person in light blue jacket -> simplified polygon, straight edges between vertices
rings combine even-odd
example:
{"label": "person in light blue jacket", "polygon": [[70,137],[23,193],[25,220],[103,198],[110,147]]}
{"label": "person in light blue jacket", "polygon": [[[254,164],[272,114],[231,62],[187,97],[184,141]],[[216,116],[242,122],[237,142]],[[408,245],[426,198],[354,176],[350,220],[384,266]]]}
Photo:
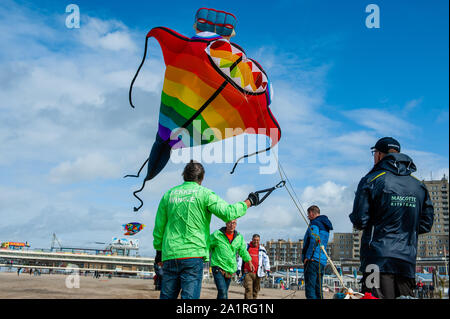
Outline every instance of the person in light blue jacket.
{"label": "person in light blue jacket", "polygon": [[320,215],[320,210],[318,206],[314,205],[308,208],[308,219],[311,221],[305,235],[303,244],[302,257],[304,265],[305,293],[307,299],[323,299],[322,288],[322,283],[324,271],[327,261],[326,255],[322,250],[320,246],[322,245],[326,249],[328,242],[330,232],[333,228],[331,223],[327,216],[323,215]]}

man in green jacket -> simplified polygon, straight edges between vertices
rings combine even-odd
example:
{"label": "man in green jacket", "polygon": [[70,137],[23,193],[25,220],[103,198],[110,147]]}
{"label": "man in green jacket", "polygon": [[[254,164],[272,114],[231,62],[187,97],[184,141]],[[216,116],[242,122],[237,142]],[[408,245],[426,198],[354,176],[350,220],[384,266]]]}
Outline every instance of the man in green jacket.
{"label": "man in green jacket", "polygon": [[[237,223],[236,219],[226,223],[226,227],[222,227],[220,230],[216,230],[210,237],[211,266],[214,279],[218,292],[217,299],[228,299],[228,290],[232,276],[237,270],[236,253],[240,255],[244,262],[250,262],[251,258],[246,248],[246,244],[242,235],[235,230]],[[255,268],[251,262],[249,265],[253,272]]]}
{"label": "man in green jacket", "polygon": [[230,205],[213,192],[201,185],[205,172],[202,164],[192,161],[186,165],[183,174],[184,183],[171,189],[165,193],[160,202],[156,216],[155,225],[153,233],[154,238],[153,245],[157,253],[154,261],[163,263],[163,275],[160,299],[176,299],[181,291],[181,299],[199,299],[200,295],[203,272],[203,261],[209,260],[209,246],[210,225],[212,213],[225,222],[233,220],[245,215],[248,207],[259,205],[259,196],[251,192],[246,200]]}

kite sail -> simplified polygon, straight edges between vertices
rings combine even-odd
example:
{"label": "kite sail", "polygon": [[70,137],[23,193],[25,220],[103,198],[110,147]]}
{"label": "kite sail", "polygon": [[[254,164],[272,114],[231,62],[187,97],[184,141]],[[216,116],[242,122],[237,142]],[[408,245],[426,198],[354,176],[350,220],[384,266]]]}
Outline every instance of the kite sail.
{"label": "kite sail", "polygon": [[124,231],[127,232],[123,235],[130,235],[130,236],[134,235],[142,230],[142,229],[146,226],[140,223],[132,222],[130,223],[129,223],[122,225],[124,227]]}
{"label": "kite sail", "polygon": [[[148,39],[153,37],[160,43],[166,68],[160,106],[158,130],[149,158],[144,162],[137,175],[126,175],[136,178],[147,163],[147,174],[141,188],[133,193],[142,204],[133,211],[139,210],[143,203],[136,194],[144,188],[145,182],[155,177],[166,165],[170,157],[171,150],[215,142],[244,133],[253,134],[264,134],[270,138],[272,144],[264,149],[241,157],[236,163],[233,170],[240,159],[268,150],[277,144],[281,136],[281,130],[269,107],[271,100],[269,79],[259,63],[247,57],[243,49],[217,33],[211,32],[200,32],[191,39],[165,27],[155,27],[146,36],[144,57],[131,84],[129,94],[130,103],[132,107],[132,86],[146,58]],[[225,12],[202,8],[198,12],[197,24],[211,26],[210,17],[199,14],[208,10],[208,14],[217,12],[216,20]],[[223,32],[230,33],[230,24],[217,24],[225,27]]]}

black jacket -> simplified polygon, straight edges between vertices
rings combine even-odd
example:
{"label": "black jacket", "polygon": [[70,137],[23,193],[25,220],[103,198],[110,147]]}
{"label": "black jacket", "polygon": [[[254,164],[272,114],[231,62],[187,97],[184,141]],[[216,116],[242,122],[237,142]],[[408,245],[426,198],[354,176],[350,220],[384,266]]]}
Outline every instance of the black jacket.
{"label": "black jacket", "polygon": [[[383,158],[359,183],[354,202],[353,211],[350,215],[350,219],[356,229],[363,230],[360,250],[361,266],[363,272],[366,265],[372,263],[379,264],[381,272],[403,273],[404,269],[400,270],[401,266],[397,266],[399,262],[406,262],[411,265],[410,269],[413,273],[416,261],[418,235],[429,232],[433,226],[434,212],[432,203],[427,190],[423,183],[410,174],[417,169],[410,157],[401,153],[390,153]],[[384,270],[384,262],[376,262],[387,258],[396,261]]]}

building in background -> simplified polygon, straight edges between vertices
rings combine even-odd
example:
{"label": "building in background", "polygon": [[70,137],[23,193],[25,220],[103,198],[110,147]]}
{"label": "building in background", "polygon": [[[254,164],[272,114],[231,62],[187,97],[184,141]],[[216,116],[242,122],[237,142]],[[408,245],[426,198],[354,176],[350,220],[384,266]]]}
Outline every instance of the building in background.
{"label": "building in background", "polygon": [[429,194],[433,203],[434,211],[434,221],[433,226],[430,232],[419,236],[418,249],[418,257],[422,258],[437,257],[444,256],[444,246],[448,256],[449,240],[449,204],[448,195],[449,187],[448,178],[444,175],[443,179],[437,180],[423,181],[429,192]]}
{"label": "building in background", "polygon": [[353,233],[334,233],[332,242],[330,246],[330,251],[329,255],[332,260],[352,259],[354,258],[353,251]]}
{"label": "building in background", "polygon": [[287,240],[279,239],[276,241],[272,240],[267,242],[266,243],[265,247],[272,265],[279,264],[287,264],[298,265],[302,263],[301,256],[303,245],[303,240],[299,240],[296,242],[294,242],[289,239]]}

